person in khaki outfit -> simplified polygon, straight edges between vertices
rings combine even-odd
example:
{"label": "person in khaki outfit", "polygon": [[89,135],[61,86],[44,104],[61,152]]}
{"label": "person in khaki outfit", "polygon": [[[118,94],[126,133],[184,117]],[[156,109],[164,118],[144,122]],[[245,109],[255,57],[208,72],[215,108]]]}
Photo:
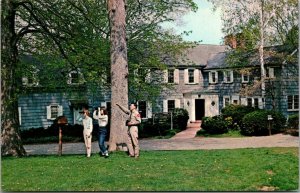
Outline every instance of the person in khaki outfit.
{"label": "person in khaki outfit", "polygon": [[128,126],[128,144],[127,144],[129,152],[129,156],[132,157],[138,158],[139,156],[139,152],[138,133],[138,126],[141,122],[141,117],[139,113],[136,108],[137,108],[137,105],[135,103],[131,103],[129,109],[129,110],[126,108],[118,104],[116,104],[123,112],[130,115],[126,125]]}

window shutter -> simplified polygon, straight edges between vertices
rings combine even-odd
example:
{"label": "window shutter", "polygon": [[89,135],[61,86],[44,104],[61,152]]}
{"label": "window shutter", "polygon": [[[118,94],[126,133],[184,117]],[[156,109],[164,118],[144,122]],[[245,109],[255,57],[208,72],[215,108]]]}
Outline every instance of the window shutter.
{"label": "window shutter", "polygon": [[47,106],[46,108],[47,112],[47,119],[51,119],[51,106]]}
{"label": "window shutter", "polygon": [[275,78],[274,72],[274,68],[270,68],[268,69],[269,71],[269,78]]}
{"label": "window shutter", "polygon": [[21,125],[21,119],[22,121],[21,116],[21,107],[18,107],[18,113],[19,121],[19,125]]}
{"label": "window shutter", "polygon": [[168,101],[167,100],[163,100],[163,112],[168,112]]}
{"label": "window shutter", "polygon": [[179,69],[175,69],[174,72],[174,82],[175,84],[179,84]]}
{"label": "window shutter", "polygon": [[199,69],[195,69],[194,72],[194,83],[199,83]]}
{"label": "window shutter", "polygon": [[184,69],[184,83],[186,84],[190,83],[189,82],[188,69]]}
{"label": "window shutter", "polygon": [[166,83],[168,82],[168,70],[163,70],[163,82]]}
{"label": "window shutter", "polygon": [[218,81],[218,71],[215,71],[215,79],[216,79],[215,83],[219,82]]}
{"label": "window shutter", "polygon": [[233,82],[234,76],[233,75],[233,71],[230,71],[230,82]]}
{"label": "window shutter", "polygon": [[62,116],[63,114],[63,106],[59,105],[58,108],[58,116]]}
{"label": "window shutter", "polygon": [[212,83],[212,74],[213,73],[209,72],[209,83]]}
{"label": "window shutter", "polygon": [[148,68],[146,75],[145,81],[148,83],[152,82],[151,81],[151,72]]}
{"label": "window shutter", "polygon": [[259,98],[258,101],[259,109],[263,109],[263,102],[262,98]]}
{"label": "window shutter", "polygon": [[147,102],[147,118],[151,118],[152,116],[152,104],[149,102]]}
{"label": "window shutter", "polygon": [[175,108],[180,108],[180,99],[175,99]]}

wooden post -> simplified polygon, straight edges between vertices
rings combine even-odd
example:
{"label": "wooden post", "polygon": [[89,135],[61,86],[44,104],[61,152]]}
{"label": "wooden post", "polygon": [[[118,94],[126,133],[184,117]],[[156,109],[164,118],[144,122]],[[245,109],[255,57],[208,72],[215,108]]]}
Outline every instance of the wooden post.
{"label": "wooden post", "polygon": [[60,125],[59,128],[59,144],[58,155],[61,156],[62,154],[62,130]]}
{"label": "wooden post", "polygon": [[59,131],[59,140],[58,155],[61,156],[62,154],[62,127],[66,126],[68,123],[68,121],[66,117],[64,116],[60,116],[56,119],[57,121],[57,123]]}

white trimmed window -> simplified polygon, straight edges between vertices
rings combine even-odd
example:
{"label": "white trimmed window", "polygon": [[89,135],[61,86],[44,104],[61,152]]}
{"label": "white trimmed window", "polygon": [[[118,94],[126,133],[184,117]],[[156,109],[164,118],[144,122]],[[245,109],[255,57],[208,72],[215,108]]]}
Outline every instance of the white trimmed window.
{"label": "white trimmed window", "polygon": [[223,72],[224,78],[224,82],[227,83],[232,83],[233,81],[233,71],[232,70],[230,71],[225,71]]}
{"label": "white trimmed window", "polygon": [[184,72],[184,80],[185,84],[195,84],[199,83],[199,69],[185,69]]}
{"label": "white trimmed window", "polygon": [[289,95],[288,98],[288,109],[289,111],[298,110],[299,108],[299,95]]}
{"label": "white trimmed window", "polygon": [[229,96],[225,96],[223,97],[223,101],[224,107],[225,107],[229,105],[230,105],[230,97]]}
{"label": "white trimmed window", "polygon": [[39,84],[38,75],[38,71],[37,69],[33,69],[33,70],[29,72],[30,73],[22,77],[22,85],[25,86],[31,86],[29,87],[38,86]]}
{"label": "white trimmed window", "polygon": [[238,105],[240,102],[240,97],[237,95],[233,95],[232,98],[232,104],[234,104]]}
{"label": "white trimmed window", "polygon": [[68,74],[68,78],[67,83],[70,84],[76,85],[77,84],[81,84],[83,79],[83,75],[78,71],[72,71]]}
{"label": "white trimmed window", "polygon": [[242,83],[248,83],[249,81],[249,74],[242,74]]}
{"label": "white trimmed window", "polygon": [[246,98],[241,98],[241,104],[244,105],[251,107],[257,108],[259,109],[263,109],[263,99],[260,97],[250,97]]}
{"label": "white trimmed window", "polygon": [[218,72],[216,71],[210,71],[209,74],[209,83],[212,84],[216,84],[218,81]]}
{"label": "white trimmed window", "polygon": [[63,107],[59,105],[55,104],[50,104],[52,105],[47,106],[47,119],[50,120],[55,120],[58,116],[62,116],[63,114]]}
{"label": "white trimmed window", "polygon": [[180,108],[180,99],[171,99],[169,100],[164,100],[163,103],[163,112],[168,112],[172,111],[176,108]]}

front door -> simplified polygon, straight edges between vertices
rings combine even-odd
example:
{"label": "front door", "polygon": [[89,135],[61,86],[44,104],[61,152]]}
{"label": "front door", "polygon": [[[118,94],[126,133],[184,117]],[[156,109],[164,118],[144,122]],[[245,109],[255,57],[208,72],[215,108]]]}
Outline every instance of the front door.
{"label": "front door", "polygon": [[205,115],[205,100],[203,99],[195,99],[195,110],[196,120],[202,120],[202,116],[203,118]]}

